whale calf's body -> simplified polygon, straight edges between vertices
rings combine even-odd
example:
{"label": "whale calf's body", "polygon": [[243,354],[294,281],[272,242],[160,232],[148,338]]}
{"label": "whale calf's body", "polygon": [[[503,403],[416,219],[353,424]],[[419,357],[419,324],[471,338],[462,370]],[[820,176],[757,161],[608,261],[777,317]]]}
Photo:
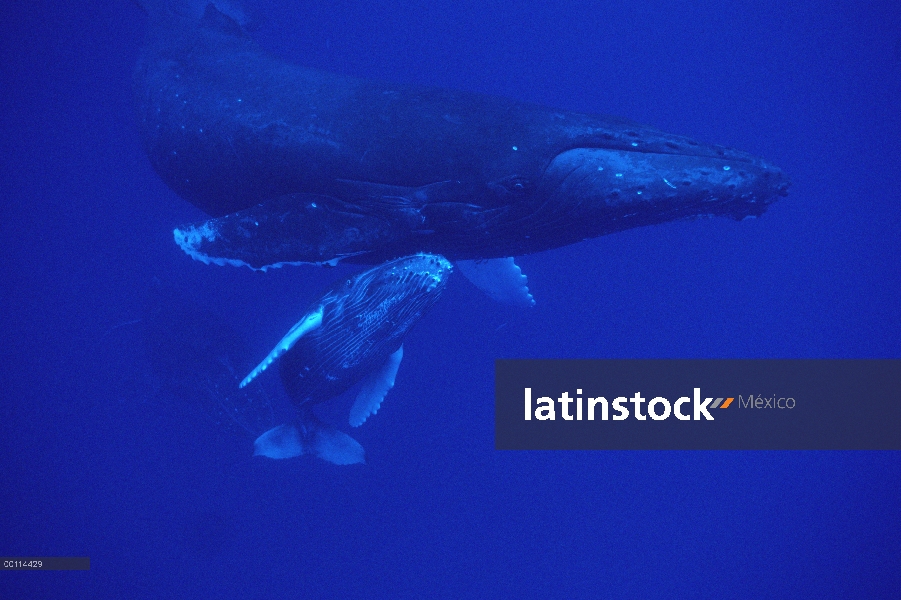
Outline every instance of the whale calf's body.
{"label": "whale calf's body", "polygon": [[449,262],[441,256],[418,254],[388,262],[339,282],[317,301],[259,365],[240,384],[243,388],[278,359],[282,381],[297,410],[298,416],[294,423],[278,426],[262,434],[255,442],[256,454],[279,459],[304,454],[314,454],[337,465],[364,462],[363,448],[349,436],[320,421],[311,410],[313,405],[338,396],[357,383],[363,383],[351,410],[350,425],[358,426],[377,411],[385,395],[391,388],[403,354],[402,341],[407,332],[437,300],[444,288],[452,268]]}
{"label": "whale calf's body", "polygon": [[174,190],[214,218],[176,230],[176,241],[192,256],[202,261],[262,268],[289,263],[377,262],[415,252],[441,253],[452,260],[500,258],[545,250],[625,229],[697,216],[716,215],[739,219],[762,214],[770,203],[787,192],[788,180],[779,169],[764,160],[736,150],[707,145],[618,118],[578,114],[473,93],[379,83],[301,68],[262,51],[239,23],[210,4],[187,15],[149,8],[151,24],[134,79],[139,123],[148,156],[157,172]]}

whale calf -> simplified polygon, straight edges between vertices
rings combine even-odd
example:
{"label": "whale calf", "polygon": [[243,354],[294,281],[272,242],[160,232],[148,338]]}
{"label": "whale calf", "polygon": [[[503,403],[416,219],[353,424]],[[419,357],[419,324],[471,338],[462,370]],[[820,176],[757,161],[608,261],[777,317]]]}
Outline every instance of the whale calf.
{"label": "whale calf", "polygon": [[295,422],[271,428],[255,440],[255,454],[280,459],[309,453],[336,464],[364,463],[364,449],[353,438],[320,420],[312,410],[313,405],[337,397],[358,382],[362,384],[350,412],[349,423],[356,427],[377,411],[384,397],[392,387],[403,354],[402,341],[408,331],[438,299],[445,287],[453,267],[443,256],[417,254],[387,262],[339,282],[320,298],[282,339],[269,354],[239,385],[244,388],[278,359],[282,384],[297,410]]}
{"label": "whale calf", "polygon": [[243,265],[258,269],[286,264],[351,262],[370,264],[417,252],[438,253],[452,260],[498,259],[537,252],[628,229],[697,216],[755,217],[786,192],[790,182],[780,169],[765,160],[737,150],[697,142],[619,118],[568,112],[481,94],[362,80],[305,68],[266,53],[250,38],[241,12],[191,0],[191,10],[174,10],[180,3],[142,0],[150,18],[146,41],[135,72],[134,85],[139,127],[147,155],[158,174],[171,188],[213,218],[174,230],[175,241],[192,257],[209,263]]}

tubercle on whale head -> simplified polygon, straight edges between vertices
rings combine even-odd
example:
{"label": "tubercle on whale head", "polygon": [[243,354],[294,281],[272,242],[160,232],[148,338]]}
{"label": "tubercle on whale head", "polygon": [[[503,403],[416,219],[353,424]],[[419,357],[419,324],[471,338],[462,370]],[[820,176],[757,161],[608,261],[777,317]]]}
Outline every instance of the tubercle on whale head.
{"label": "tubercle on whale head", "polygon": [[435,254],[421,254],[416,256],[426,263],[425,265],[418,265],[426,276],[427,286],[426,291],[430,292],[445,285],[449,277],[453,271],[453,266],[445,257]]}
{"label": "tubercle on whale head", "polygon": [[438,279],[445,279],[453,270],[453,266],[445,257],[439,254],[417,253],[397,260],[402,261],[402,267],[407,270],[423,273]]}

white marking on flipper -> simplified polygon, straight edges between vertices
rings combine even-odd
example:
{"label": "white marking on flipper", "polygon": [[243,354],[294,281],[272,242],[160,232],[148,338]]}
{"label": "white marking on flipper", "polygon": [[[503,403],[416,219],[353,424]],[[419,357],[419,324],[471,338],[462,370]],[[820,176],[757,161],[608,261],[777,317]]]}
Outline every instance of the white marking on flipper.
{"label": "white marking on flipper", "polygon": [[456,265],[465,276],[477,287],[485,292],[492,298],[502,303],[525,307],[534,306],[535,301],[529,291],[527,284],[527,278],[515,263],[513,257],[507,258],[470,261],[457,261]]}
{"label": "white marking on flipper", "polygon": [[289,331],[266,357],[239,385],[240,389],[244,387],[257,376],[264,371],[278,358],[292,347],[305,334],[321,326],[323,314],[323,307],[319,306],[317,310],[308,314],[293,326]]}
{"label": "white marking on flipper", "polygon": [[369,416],[377,412],[386,394],[394,385],[396,376],[403,354],[403,346],[401,345],[398,350],[391,354],[381,367],[367,376],[363,382],[362,386],[350,411],[349,421],[350,425],[356,427],[362,425]]}
{"label": "white marking on flipper", "polygon": [[214,242],[220,235],[213,219],[198,226],[190,225],[182,229],[177,228],[172,231],[176,244],[193,259],[208,265],[213,264],[220,266],[228,265],[238,267],[245,266],[255,271],[265,272],[271,268],[280,268],[284,266],[312,265],[317,266],[335,266],[342,260],[349,257],[365,254],[367,251],[361,251],[342,254],[331,259],[323,261],[280,261],[258,267],[255,267],[240,259],[219,257],[202,252],[199,248],[206,242]]}

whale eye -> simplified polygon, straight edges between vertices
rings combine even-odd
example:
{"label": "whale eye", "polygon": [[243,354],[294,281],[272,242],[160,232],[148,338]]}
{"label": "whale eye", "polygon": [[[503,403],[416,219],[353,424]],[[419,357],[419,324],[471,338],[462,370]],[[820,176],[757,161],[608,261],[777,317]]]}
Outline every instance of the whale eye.
{"label": "whale eye", "polygon": [[524,178],[517,175],[514,175],[489,184],[489,186],[494,192],[500,196],[514,195],[515,196],[521,196],[529,191],[531,184]]}

